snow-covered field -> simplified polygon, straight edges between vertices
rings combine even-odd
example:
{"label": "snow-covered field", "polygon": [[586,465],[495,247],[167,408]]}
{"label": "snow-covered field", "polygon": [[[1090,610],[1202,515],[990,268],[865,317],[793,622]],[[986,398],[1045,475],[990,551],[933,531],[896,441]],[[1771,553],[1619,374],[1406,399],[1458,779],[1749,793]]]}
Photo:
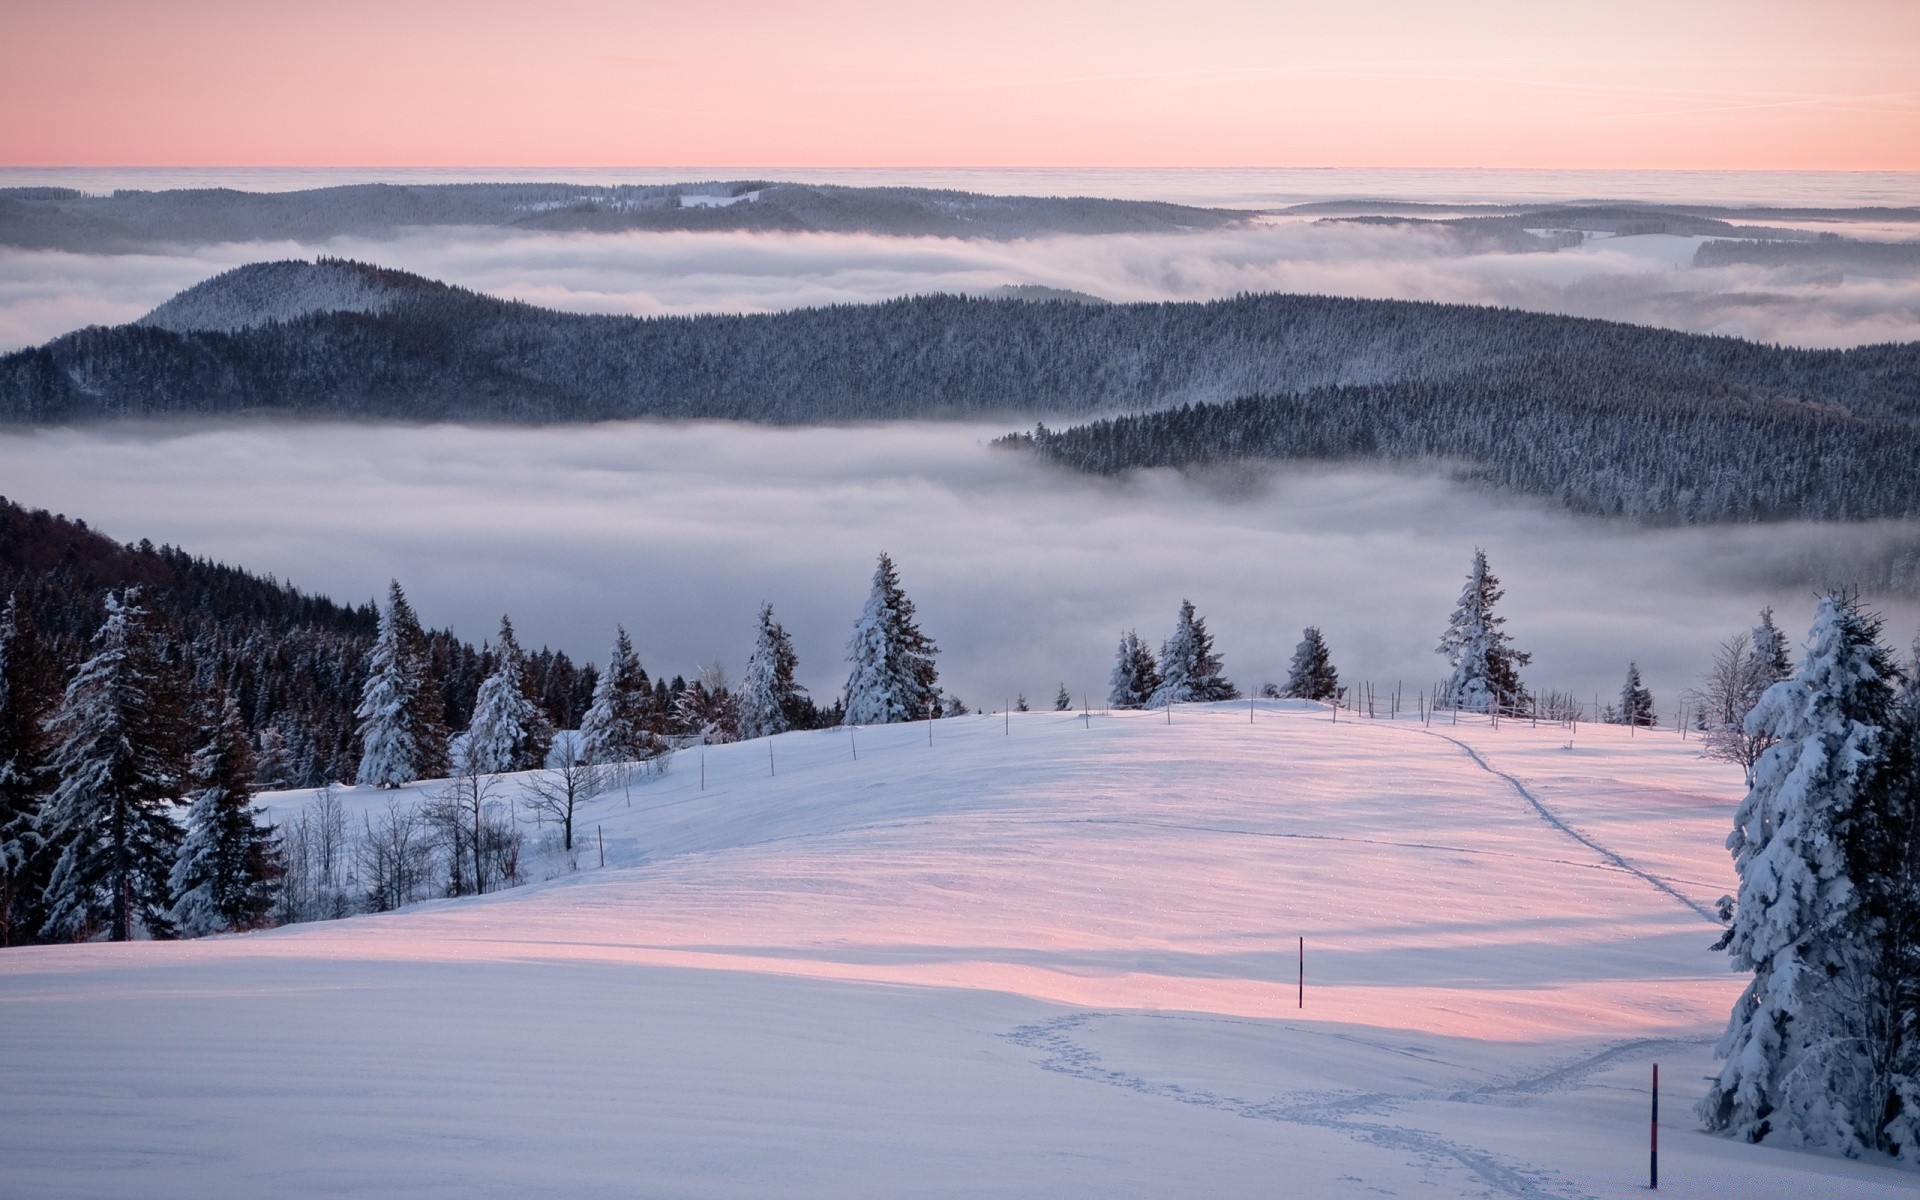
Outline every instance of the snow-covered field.
{"label": "snow-covered field", "polygon": [[[1698,1134],[1690,1112],[1738,981],[1712,952],[1711,904],[1734,884],[1723,848],[1739,777],[1665,731],[1332,720],[1324,709],[1271,702],[1138,714],[971,716],[923,725],[780,736],[704,752],[681,752],[670,773],[589,803],[577,873],[549,855],[529,887],[390,914],[191,943],[41,948],[0,953],[0,1193],[9,1196],[768,1196],[1627,1196],[1645,1191],[1649,1066],[1662,1064],[1662,1193],[1693,1198],[1912,1196],[1920,1177],[1885,1168],[1738,1145]],[[1299,937],[1306,941],[1305,1007],[1295,992]],[[384,807],[388,796],[354,790],[349,805]]]}

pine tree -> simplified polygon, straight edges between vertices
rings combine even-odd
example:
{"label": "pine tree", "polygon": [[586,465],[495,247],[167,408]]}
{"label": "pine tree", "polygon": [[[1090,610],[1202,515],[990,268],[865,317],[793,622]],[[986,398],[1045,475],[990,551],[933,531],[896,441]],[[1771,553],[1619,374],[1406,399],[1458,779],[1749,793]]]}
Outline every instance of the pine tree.
{"label": "pine tree", "polygon": [[533,695],[526,657],[517,641],[510,619],[504,615],[493,653],[494,666],[478,691],[473,717],[462,749],[464,768],[483,774],[539,769],[544,766],[555,735],[551,722]]}
{"label": "pine tree", "polygon": [[1853,1154],[1872,1142],[1883,1115],[1872,1110],[1872,1080],[1863,1060],[1867,1016],[1860,992],[1871,974],[1873,937],[1862,921],[1860,882],[1851,876],[1848,849],[1867,814],[1862,805],[1884,756],[1891,705],[1890,662],[1878,639],[1879,623],[1843,594],[1828,594],[1820,600],[1806,658],[1792,678],[1770,687],[1748,719],[1750,728],[1767,730],[1774,742],[1761,756],[1727,842],[1741,883],[1721,945],[1730,951],[1734,970],[1753,973],[1715,1053],[1724,1064],[1697,1110],[1708,1128],[1756,1142],[1763,1140]]}
{"label": "pine tree", "polygon": [[1072,711],[1072,698],[1064,682],[1061,682],[1055,698],[1054,710],[1058,712]]}
{"label": "pine tree", "polygon": [[49,727],[57,741],[51,763],[59,783],[41,810],[39,830],[55,860],[46,895],[46,934],[67,939],[86,937],[104,924],[111,940],[129,940],[139,925],[155,936],[170,935],[168,879],[179,832],[168,810],[186,784],[181,685],[163,658],[159,631],[132,588],[107,597],[105,619],[92,640],[93,653],[70,681]]}
{"label": "pine tree", "polygon": [[879,557],[868,599],[849,643],[849,659],[853,665],[845,688],[843,724],[854,725],[881,724],[923,719],[937,712],[939,696],[935,660],[938,647],[917,628],[914,606],[901,589],[893,561],[883,552]]}
{"label": "pine tree", "polygon": [[1319,628],[1310,626],[1303,630],[1303,636],[1296,648],[1290,664],[1288,677],[1280,693],[1287,697],[1322,702],[1332,700],[1340,692],[1338,675],[1332,664],[1329,651]]}
{"label": "pine tree", "polygon": [[1653,694],[1644,686],[1636,662],[1630,662],[1628,671],[1617,706],[1609,707],[1611,723],[1640,727],[1652,727],[1657,724]]}
{"label": "pine tree", "polygon": [[170,873],[170,887],[175,899],[170,915],[181,936],[193,937],[255,927],[263,923],[274,902],[274,883],[281,871],[274,828],[259,824],[252,806],[256,761],[238,706],[230,695],[224,697],[190,766],[194,793],[187,815],[187,830]]}
{"label": "pine tree", "polygon": [[585,760],[594,764],[636,762],[650,757],[652,748],[645,721],[655,705],[651,684],[623,627],[619,627],[607,666],[596,682],[591,705],[585,715],[580,729]]}
{"label": "pine tree", "polygon": [[1496,707],[1507,710],[1524,708],[1528,697],[1518,677],[1518,669],[1531,661],[1531,655],[1513,649],[1509,635],[1501,631],[1506,619],[1494,615],[1494,607],[1504,594],[1488,566],[1485,552],[1476,548],[1466,584],[1437,651],[1447,656],[1453,670],[1439,700],[1439,707],[1485,712]]}
{"label": "pine tree", "polygon": [[51,780],[45,725],[57,696],[55,674],[30,620],[12,595],[0,614],[0,946],[12,945],[32,936],[42,923],[41,897],[50,863],[35,825]]}
{"label": "pine tree", "polygon": [[749,739],[781,733],[793,727],[793,720],[803,688],[795,682],[797,659],[789,635],[775,619],[771,605],[763,602],[755,647],[750,655],[738,698],[739,737]]}
{"label": "pine tree", "polygon": [[1768,685],[1791,677],[1794,671],[1787,637],[1775,624],[1771,606],[1760,611],[1760,622],[1751,633],[1751,651],[1762,667],[1762,672]]}
{"label": "pine tree", "polygon": [[1148,707],[1160,707],[1179,702],[1203,702],[1237,699],[1240,693],[1221,674],[1221,660],[1213,651],[1212,639],[1191,601],[1183,600],[1174,634],[1162,645],[1158,668],[1160,683],[1148,701]]}
{"label": "pine tree", "polygon": [[1138,709],[1146,706],[1160,686],[1161,681],[1155,657],[1135,631],[1128,630],[1120,637],[1115,666],[1110,679],[1109,703],[1112,708]]}
{"label": "pine tree", "polygon": [[359,784],[390,788],[444,774],[449,766],[443,704],[432,672],[426,637],[397,580],[390,584],[388,608],[381,614],[377,638],[369,659],[369,673],[356,714],[362,755],[356,778]]}

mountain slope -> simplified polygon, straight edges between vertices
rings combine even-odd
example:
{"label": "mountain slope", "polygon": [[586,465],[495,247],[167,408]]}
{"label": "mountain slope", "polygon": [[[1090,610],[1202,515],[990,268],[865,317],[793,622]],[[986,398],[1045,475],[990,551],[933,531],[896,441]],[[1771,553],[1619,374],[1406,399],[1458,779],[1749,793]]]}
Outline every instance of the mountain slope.
{"label": "mountain slope", "polygon": [[227,271],[179,293],[137,321],[136,325],[179,333],[198,331],[228,332],[330,312],[380,313],[389,310],[406,297],[442,290],[446,287],[407,273],[345,260],[321,259],[315,262],[296,260],[249,264]]}
{"label": "mountain slope", "polygon": [[[1688,1110],[1740,981],[1708,947],[1716,926],[1693,911],[1728,888],[1724,836],[1739,778],[1670,734],[1348,721],[1305,706],[1274,704],[1134,715],[1020,714],[906,726],[861,730],[857,762],[843,730],[709,748],[704,777],[686,752],[668,775],[592,800],[583,823],[605,833],[607,868],[590,838],[577,871],[534,886],[372,917],[185,944],[66,946],[0,954],[1,1048],[19,1083],[0,1094],[0,1144],[17,1185],[35,1195],[203,1196],[208,1177],[242,1194],[834,1196],[1253,1195],[1285,1178],[1288,1194],[1317,1197],[1620,1196],[1644,1182],[1648,1061],[1663,1065],[1662,1193],[1719,1200],[1785,1195],[1877,1198],[1910,1194],[1912,1173],[1700,1137]],[[350,812],[383,813],[392,794],[351,789]],[[1306,939],[1305,1004],[1296,997],[1297,937]],[[283,821],[305,796],[263,797]],[[1528,789],[1484,769],[1452,736]]]}

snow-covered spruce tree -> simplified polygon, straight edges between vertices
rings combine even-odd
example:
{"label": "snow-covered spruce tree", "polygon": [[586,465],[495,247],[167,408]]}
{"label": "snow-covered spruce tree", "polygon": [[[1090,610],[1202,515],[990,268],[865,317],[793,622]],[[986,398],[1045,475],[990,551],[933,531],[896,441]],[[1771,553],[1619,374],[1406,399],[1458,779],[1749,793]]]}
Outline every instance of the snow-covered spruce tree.
{"label": "snow-covered spruce tree", "polygon": [[0,615],[0,946],[11,945],[31,937],[42,923],[41,897],[50,865],[35,823],[51,781],[45,725],[58,695],[56,676],[30,620],[11,595]]}
{"label": "snow-covered spruce tree", "polygon": [[487,774],[537,769],[544,766],[554,738],[553,725],[532,694],[526,658],[517,640],[509,617],[503,616],[498,638],[492,650],[493,668],[478,690],[473,716],[463,747],[463,765],[474,771]]}
{"label": "snow-covered spruce tree", "polygon": [[739,737],[748,739],[777,734],[792,728],[792,717],[803,689],[796,681],[797,658],[788,634],[775,619],[770,603],[763,603],[755,646],[749,658],[737,700]]}
{"label": "snow-covered spruce tree", "polygon": [[1220,674],[1221,660],[1213,651],[1212,639],[1191,601],[1183,600],[1175,631],[1163,645],[1158,665],[1160,683],[1147,703],[1150,708],[1178,702],[1202,702],[1237,699],[1240,693]]}
{"label": "snow-covered spruce tree", "polygon": [[1072,710],[1072,698],[1063,681],[1057,692],[1054,703],[1054,710],[1062,712]]}
{"label": "snow-covered spruce tree", "polygon": [[675,699],[673,711],[677,726],[698,736],[702,744],[714,745],[731,743],[739,739],[739,702],[729,686],[722,666],[716,661],[702,668],[698,678],[684,687]]}
{"label": "snow-covered spruce tree", "polygon": [[1828,594],[1819,604],[1805,659],[1794,676],[1769,688],[1748,719],[1750,728],[1765,729],[1774,740],[1759,761],[1727,842],[1741,883],[1723,942],[1735,969],[1754,975],[1735,1006],[1716,1053],[1724,1063],[1697,1110],[1707,1128],[1755,1142],[1765,1140],[1853,1155],[1875,1142],[1884,1116],[1874,1109],[1874,1082],[1864,1049],[1871,1016],[1866,988],[1874,967],[1874,937],[1863,921],[1861,883],[1852,876],[1849,847],[1873,821],[1863,801],[1886,754],[1886,725],[1891,710],[1890,663],[1878,640],[1879,623],[1842,594]]}
{"label": "snow-covered spruce tree", "polygon": [[251,801],[255,786],[256,757],[237,704],[229,694],[223,698],[191,762],[192,799],[186,817],[187,830],[170,873],[170,887],[175,898],[170,915],[181,936],[192,937],[256,927],[264,922],[274,903],[274,883],[280,872],[277,841],[273,828],[258,823]]}
{"label": "snow-covered spruce tree", "polygon": [[45,933],[56,939],[84,939],[104,927],[111,940],[129,940],[140,926],[155,936],[170,936],[168,879],[180,831],[168,810],[186,785],[185,738],[181,684],[163,658],[160,633],[150,614],[140,606],[137,587],[105,599],[105,619],[91,641],[93,652],[70,681],[48,728],[57,741],[50,760],[58,783],[40,812],[39,832],[55,859],[46,894]]}
{"label": "snow-covered spruce tree", "polygon": [[1439,699],[1439,707],[1485,712],[1497,706],[1506,711],[1525,707],[1527,696],[1517,671],[1531,661],[1531,656],[1512,647],[1510,636],[1502,631],[1505,619],[1494,614],[1494,607],[1504,594],[1489,568],[1484,551],[1476,548],[1466,585],[1437,650],[1448,658],[1452,671]]}
{"label": "snow-covered spruce tree", "polygon": [[1144,641],[1133,630],[1127,630],[1120,638],[1114,669],[1110,678],[1109,705],[1114,708],[1137,709],[1145,707],[1161,683],[1156,659]]}
{"label": "snow-covered spruce tree", "polygon": [[879,557],[868,598],[849,643],[849,659],[853,665],[844,692],[844,725],[884,724],[921,719],[938,714],[937,647],[916,625],[914,606],[901,589],[893,560],[883,552]]}
{"label": "snow-covered spruce tree", "polygon": [[1310,626],[1303,630],[1303,636],[1296,648],[1290,664],[1288,677],[1281,691],[1282,696],[1315,701],[1327,701],[1335,697],[1339,690],[1338,674],[1332,664],[1329,651],[1319,628]]}
{"label": "snow-covered spruce tree", "polygon": [[625,628],[619,626],[607,666],[596,681],[591,704],[581,723],[582,755],[591,764],[638,762],[654,753],[646,724],[654,703],[651,683],[636,654]]}
{"label": "snow-covered spruce tree", "polygon": [[429,662],[425,635],[397,580],[390,583],[388,607],[381,615],[376,642],[369,659],[369,673],[356,714],[362,751],[356,782],[381,787],[397,787],[419,779],[443,775],[449,767],[443,702]]}
{"label": "snow-covered spruce tree", "polygon": [[1644,685],[1635,661],[1630,663],[1617,705],[1611,708],[1613,723],[1638,727],[1651,727],[1657,724],[1653,694]]}
{"label": "snow-covered spruce tree", "polygon": [[1794,669],[1787,637],[1775,623],[1771,606],[1761,609],[1759,622],[1751,632],[1751,648],[1768,685],[1791,677]]}

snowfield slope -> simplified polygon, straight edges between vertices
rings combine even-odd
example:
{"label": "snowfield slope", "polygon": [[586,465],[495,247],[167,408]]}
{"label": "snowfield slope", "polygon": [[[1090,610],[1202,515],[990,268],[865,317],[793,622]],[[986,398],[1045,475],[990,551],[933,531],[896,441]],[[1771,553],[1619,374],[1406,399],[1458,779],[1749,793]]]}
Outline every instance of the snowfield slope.
{"label": "snowfield slope", "polygon": [[[1912,1195],[1920,1178],[1897,1170],[1732,1144],[1697,1133],[1690,1111],[1739,981],[1712,952],[1711,904],[1734,883],[1722,845],[1739,779],[1668,732],[1340,720],[1317,708],[1268,702],[1132,715],[1014,714],[879,729],[798,733],[678,756],[670,772],[591,801],[574,870],[544,828],[532,886],[390,914],[192,943],[37,948],[0,954],[0,1153],[10,1194],[38,1196],[1192,1196],[1613,1197],[1644,1191],[1649,1064],[1663,1065],[1662,1193],[1688,1197]],[[388,795],[353,790],[350,805],[384,808]],[[1300,1007],[1296,954],[1305,937],[1307,987]],[[264,797],[279,812],[305,797]]]}

